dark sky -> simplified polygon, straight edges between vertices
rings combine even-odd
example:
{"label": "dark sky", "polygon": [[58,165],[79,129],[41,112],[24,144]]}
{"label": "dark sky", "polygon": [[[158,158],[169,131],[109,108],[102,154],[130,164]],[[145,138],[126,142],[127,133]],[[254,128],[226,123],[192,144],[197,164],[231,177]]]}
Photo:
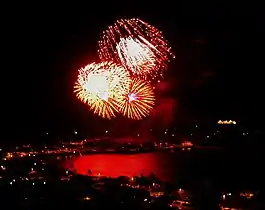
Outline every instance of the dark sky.
{"label": "dark sky", "polygon": [[67,127],[81,126],[85,123],[99,126],[102,121],[88,112],[85,106],[75,99],[72,93],[72,87],[77,73],[77,69],[89,62],[97,59],[96,52],[96,43],[102,30],[117,18],[140,17],[162,30],[169,41],[176,55],[176,59],[171,63],[166,77],[174,84],[169,96],[178,100],[178,111],[176,115],[180,119],[205,119],[232,118],[244,121],[257,120],[261,121],[264,115],[264,80],[263,76],[264,66],[264,11],[257,5],[242,5],[234,8],[226,6],[194,5],[175,5],[174,1],[165,0],[158,4],[138,3],[130,4],[125,0],[123,4],[113,3],[107,5],[102,1],[81,5],[40,5],[12,5],[6,6],[4,16],[1,21],[2,53],[3,64],[1,69],[2,91],[2,128],[11,131],[15,128],[21,130],[40,130],[48,128],[59,129]]}

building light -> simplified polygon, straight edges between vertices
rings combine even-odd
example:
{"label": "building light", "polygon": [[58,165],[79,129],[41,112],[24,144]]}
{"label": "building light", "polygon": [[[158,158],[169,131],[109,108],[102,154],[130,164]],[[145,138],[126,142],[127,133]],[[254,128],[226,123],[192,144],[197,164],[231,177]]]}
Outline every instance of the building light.
{"label": "building light", "polygon": [[231,125],[235,124],[233,125],[237,124],[236,121],[230,120],[220,120],[216,123],[219,124],[223,124],[230,125],[233,124]]}

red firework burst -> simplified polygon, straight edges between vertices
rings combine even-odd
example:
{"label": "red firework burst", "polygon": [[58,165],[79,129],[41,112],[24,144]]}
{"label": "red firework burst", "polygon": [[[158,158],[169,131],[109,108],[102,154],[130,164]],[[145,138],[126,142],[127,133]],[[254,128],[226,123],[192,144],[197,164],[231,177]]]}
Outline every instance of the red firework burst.
{"label": "red firework burst", "polygon": [[174,58],[174,56],[171,51],[171,50],[163,36],[161,31],[145,22],[139,19],[123,19],[116,21],[113,25],[109,26],[107,30],[103,31],[103,34],[99,43],[99,47],[98,51],[100,59],[103,61],[110,60],[120,64],[129,71],[132,75],[140,77],[146,79],[153,79],[159,76],[163,76],[163,72],[167,67],[167,65],[171,58]]}

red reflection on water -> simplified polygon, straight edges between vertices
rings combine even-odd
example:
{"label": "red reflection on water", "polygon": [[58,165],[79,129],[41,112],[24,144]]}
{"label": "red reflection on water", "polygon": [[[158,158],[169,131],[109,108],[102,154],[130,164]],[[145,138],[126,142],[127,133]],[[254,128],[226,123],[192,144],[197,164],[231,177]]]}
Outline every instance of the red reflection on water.
{"label": "red reflection on water", "polygon": [[147,176],[152,173],[156,175],[160,179],[164,181],[168,180],[172,171],[167,163],[167,159],[163,158],[158,154],[150,153],[145,154],[125,155],[112,154],[94,155],[81,156],[72,161],[72,165],[75,171],[79,174],[88,175],[88,170],[92,170],[92,175],[96,175],[99,174],[103,176],[109,176],[113,177],[124,176],[138,176],[142,175]]}

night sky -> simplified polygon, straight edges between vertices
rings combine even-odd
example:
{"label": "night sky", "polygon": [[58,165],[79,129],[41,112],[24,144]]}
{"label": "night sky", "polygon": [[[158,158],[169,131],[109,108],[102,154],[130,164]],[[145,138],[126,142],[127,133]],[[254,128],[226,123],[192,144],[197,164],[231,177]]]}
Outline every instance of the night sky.
{"label": "night sky", "polygon": [[78,68],[97,59],[96,51],[97,43],[101,31],[118,18],[139,17],[162,30],[172,47],[177,58],[170,64],[166,77],[166,81],[171,84],[171,89],[167,94],[177,102],[176,119],[187,121],[225,119],[235,119],[245,123],[255,120],[261,123],[264,115],[264,81],[263,76],[264,66],[264,26],[265,14],[261,7],[249,5],[232,8],[225,6],[213,6],[200,4],[192,6],[174,5],[173,1],[161,1],[161,5],[144,3],[136,3],[132,6],[125,2],[122,6],[117,3],[106,5],[102,1],[84,5],[10,5],[5,8],[5,17],[1,19],[2,55],[2,113],[1,120],[3,124],[2,128],[6,133],[15,132],[35,132],[47,129],[64,129],[87,125],[99,126],[104,121],[89,113],[86,107],[77,100],[72,93],[73,84],[76,77]]}

